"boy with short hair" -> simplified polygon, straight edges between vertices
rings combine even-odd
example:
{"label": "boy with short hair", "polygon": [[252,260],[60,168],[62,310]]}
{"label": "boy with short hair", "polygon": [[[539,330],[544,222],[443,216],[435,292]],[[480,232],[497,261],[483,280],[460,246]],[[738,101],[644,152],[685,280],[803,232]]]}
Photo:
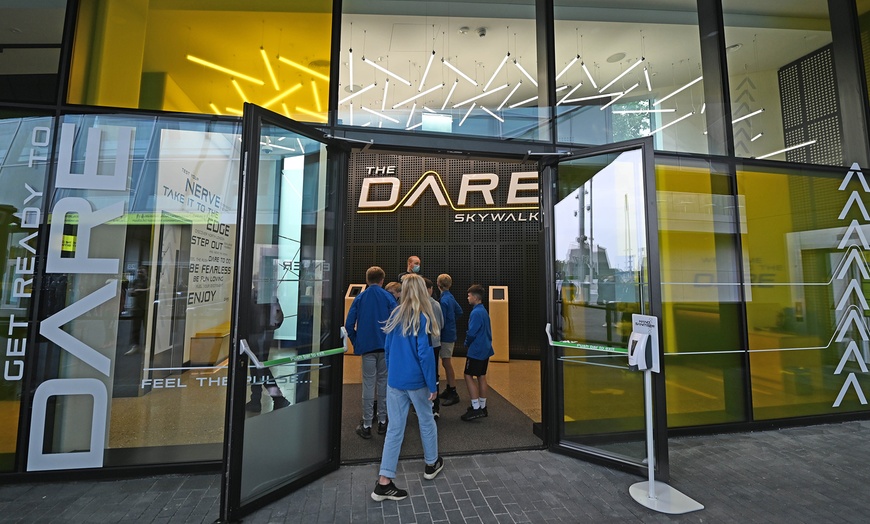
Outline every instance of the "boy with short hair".
{"label": "boy with short hair", "polygon": [[444,406],[450,406],[458,403],[460,399],[455,386],[455,374],[452,363],[452,356],[457,337],[456,320],[464,312],[450,291],[452,284],[452,277],[447,273],[437,276],[437,284],[441,293],[440,304],[444,319],[443,328],[441,332],[441,344],[440,357],[445,373],[447,385],[440,397]]}
{"label": "boy with short hair", "polygon": [[384,351],[386,335],[381,329],[397,304],[392,294],[381,287],[386,274],[379,266],[371,266],[366,273],[367,288],[355,297],[348,312],[345,328],[354,347],[354,353],[362,356],[362,420],[355,432],[364,439],[372,438],[371,429],[374,417],[375,393],[376,388],[378,399],[377,405],[378,433],[385,434],[387,429],[387,406],[386,402],[387,370]]}
{"label": "boy with short hair", "polygon": [[486,398],[488,391],[486,375],[489,359],[494,353],[492,346],[492,336],[490,319],[487,311],[483,305],[485,290],[481,285],[472,285],[467,291],[467,300],[472,307],[465,342],[467,350],[467,356],[464,374],[472,405],[467,410],[461,417],[464,422],[488,416],[486,405]]}

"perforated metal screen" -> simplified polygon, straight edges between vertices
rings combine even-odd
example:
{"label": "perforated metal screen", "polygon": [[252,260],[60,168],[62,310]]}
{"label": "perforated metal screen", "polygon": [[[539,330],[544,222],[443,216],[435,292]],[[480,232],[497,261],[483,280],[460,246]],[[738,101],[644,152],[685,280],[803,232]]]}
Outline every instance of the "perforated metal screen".
{"label": "perforated metal screen", "polygon": [[[463,344],[470,308],[466,299],[466,291],[472,284],[509,286],[510,354],[512,358],[538,358],[542,328],[540,265],[538,242],[540,215],[537,204],[508,204],[512,174],[520,172],[537,172],[537,163],[515,163],[358,152],[351,155],[348,180],[347,251],[345,288],[352,283],[364,283],[366,269],[375,264],[387,272],[387,282],[394,280],[406,269],[407,257],[417,254],[422,260],[422,275],[434,281],[440,273],[449,273],[453,280],[452,291],[465,312],[458,324],[457,355],[464,355],[465,348]],[[497,185],[489,193],[493,202],[487,202],[486,191],[467,191],[464,203],[460,202],[464,174],[468,188],[491,183],[467,175],[497,174]],[[391,182],[370,183],[364,196],[374,207],[359,207],[365,178],[374,179],[398,179],[400,183],[393,206],[390,199],[394,188]],[[537,192],[519,190],[517,196],[537,199]],[[519,184],[534,184],[534,179],[524,178]],[[422,187],[424,191],[415,199],[415,192]]]}
{"label": "perforated metal screen", "polygon": [[786,161],[815,164],[842,165],[842,129],[840,119],[838,95],[834,83],[834,68],[832,47],[828,45],[781,68],[778,73],[783,117],[783,128],[786,148],[813,140],[817,141],[813,144],[786,152]]}

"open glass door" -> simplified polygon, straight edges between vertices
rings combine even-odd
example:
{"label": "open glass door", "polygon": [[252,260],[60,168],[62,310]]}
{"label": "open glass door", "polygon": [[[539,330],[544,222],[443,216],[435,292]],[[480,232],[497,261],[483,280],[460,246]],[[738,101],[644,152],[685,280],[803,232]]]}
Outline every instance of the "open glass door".
{"label": "open glass door", "polygon": [[[233,320],[221,509],[221,517],[229,522],[338,467],[340,429],[341,355],[340,324],[333,324],[336,305],[341,306],[334,278],[342,273],[337,263],[342,246],[342,183],[347,167],[346,152],[318,131],[261,108],[246,103],[243,121],[242,168],[234,287]],[[209,227],[223,228],[217,219]]]}
{"label": "open glass door", "polygon": [[[547,435],[550,446],[555,450],[646,475],[646,452],[643,373],[628,370],[627,346],[632,327],[632,314],[659,315],[661,310],[654,169],[651,138],[592,149],[582,155],[561,159],[543,170],[545,217],[545,251],[548,255],[548,317],[551,346],[546,358],[549,406]],[[654,374],[653,391],[656,477],[666,481],[668,468],[663,374]]]}

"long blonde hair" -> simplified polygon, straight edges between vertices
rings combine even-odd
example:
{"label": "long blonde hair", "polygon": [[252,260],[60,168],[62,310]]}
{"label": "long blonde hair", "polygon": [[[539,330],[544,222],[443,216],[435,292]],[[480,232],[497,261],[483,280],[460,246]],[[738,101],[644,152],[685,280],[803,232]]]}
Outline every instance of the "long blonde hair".
{"label": "long blonde hair", "polygon": [[402,280],[402,292],[400,305],[392,311],[383,330],[388,333],[401,326],[402,335],[417,335],[420,328],[420,313],[426,317],[427,333],[437,336],[441,333],[438,324],[434,319],[434,315],[427,290],[423,278],[414,274],[407,274]]}

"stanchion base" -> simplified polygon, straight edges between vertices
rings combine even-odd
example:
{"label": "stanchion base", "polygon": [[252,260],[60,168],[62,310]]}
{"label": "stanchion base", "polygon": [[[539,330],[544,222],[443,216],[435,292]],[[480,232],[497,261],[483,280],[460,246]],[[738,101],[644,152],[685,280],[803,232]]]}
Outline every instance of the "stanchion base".
{"label": "stanchion base", "polygon": [[682,514],[703,509],[704,506],[663,482],[655,481],[653,486],[654,490],[655,498],[650,498],[649,485],[649,480],[632,484],[629,489],[630,494],[635,501],[642,505],[656,511],[669,514]]}

